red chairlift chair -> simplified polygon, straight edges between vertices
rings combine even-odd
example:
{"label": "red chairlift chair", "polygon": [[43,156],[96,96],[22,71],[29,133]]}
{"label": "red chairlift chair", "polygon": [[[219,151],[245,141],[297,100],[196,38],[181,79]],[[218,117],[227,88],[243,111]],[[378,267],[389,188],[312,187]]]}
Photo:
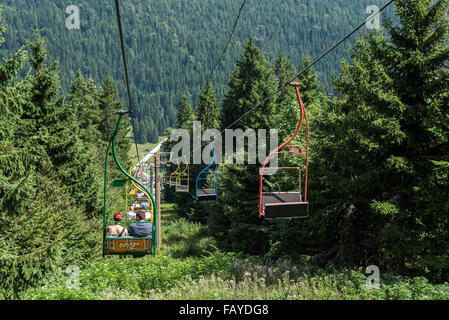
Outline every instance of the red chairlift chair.
{"label": "red chairlift chair", "polygon": [[[299,83],[291,83],[295,88],[301,111],[300,122],[294,134],[285,142],[279,146],[268,155],[259,171],[260,180],[259,191],[259,217],[265,217],[266,219],[279,218],[303,218],[308,216],[307,188],[308,170],[309,138],[309,126],[305,108],[299,93],[298,87]],[[298,172],[298,191],[292,192],[263,192],[263,177],[265,172],[270,170],[293,170]],[[304,198],[302,193],[301,178],[301,169],[298,167],[288,167],[284,166],[284,154],[305,155],[306,160],[305,169]],[[306,148],[305,152],[298,146],[288,145],[298,134],[302,126],[304,118],[306,121]],[[282,163],[280,167],[266,167],[271,157],[276,154],[281,154],[282,158]]]}

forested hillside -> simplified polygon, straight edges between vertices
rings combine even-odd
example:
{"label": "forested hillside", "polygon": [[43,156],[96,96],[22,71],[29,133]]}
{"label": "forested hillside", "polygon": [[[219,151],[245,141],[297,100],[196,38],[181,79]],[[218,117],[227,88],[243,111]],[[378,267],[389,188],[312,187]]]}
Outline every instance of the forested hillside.
{"label": "forested hillside", "polygon": [[[126,0],[120,1],[123,29],[130,73],[131,90],[135,113],[137,137],[140,143],[157,141],[158,136],[163,134],[166,128],[175,125],[177,104],[184,94],[194,103],[225,43],[242,2],[241,0],[224,1],[220,0]],[[95,81],[102,82],[109,76],[117,80],[121,97],[125,97],[124,78],[114,4],[111,0],[88,1],[82,0],[63,0],[59,1],[41,0],[4,0],[1,4],[5,23],[9,26],[4,36],[6,41],[0,48],[0,55],[5,56],[14,52],[30,38],[30,31],[38,27],[43,28],[42,35],[46,38],[50,58],[60,62],[62,88],[67,91],[75,77],[78,69]],[[315,0],[249,0],[244,8],[232,42],[212,80],[220,102],[227,89],[226,83],[246,40],[253,36],[255,45],[261,48],[272,61],[281,53],[298,68],[304,55],[308,53],[313,59],[323,52],[368,16],[365,9],[370,5],[383,6],[384,1],[335,0],[331,1]],[[328,92],[332,92],[331,75],[338,75],[341,57],[347,57],[347,50],[353,39],[332,53],[316,68],[322,85]],[[80,30],[69,30],[66,26],[66,9],[71,4],[80,8]]]}

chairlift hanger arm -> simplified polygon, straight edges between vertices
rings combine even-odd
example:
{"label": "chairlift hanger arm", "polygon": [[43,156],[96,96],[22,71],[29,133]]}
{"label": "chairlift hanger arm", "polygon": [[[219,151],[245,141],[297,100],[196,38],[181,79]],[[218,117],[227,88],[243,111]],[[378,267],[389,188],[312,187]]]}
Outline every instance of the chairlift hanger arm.
{"label": "chairlift hanger arm", "polygon": [[[196,189],[196,200],[199,200],[199,193],[207,193],[206,190],[199,190],[198,187],[199,180],[204,180],[215,179],[214,183],[213,194],[209,195],[212,197],[217,195],[217,163],[215,155],[215,152],[212,143],[210,143],[211,150],[213,155],[212,160],[209,165],[205,168],[197,175],[196,182],[195,191]],[[203,173],[206,173],[213,173],[215,174],[215,178],[200,178]],[[210,169],[215,162],[215,167],[213,171],[211,170]],[[201,197],[203,196],[205,195],[201,195]]]}

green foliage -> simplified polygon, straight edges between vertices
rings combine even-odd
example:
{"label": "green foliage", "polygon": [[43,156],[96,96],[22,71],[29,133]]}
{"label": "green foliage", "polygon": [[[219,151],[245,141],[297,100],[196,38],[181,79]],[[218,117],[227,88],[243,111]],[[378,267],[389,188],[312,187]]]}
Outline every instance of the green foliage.
{"label": "green foliage", "polygon": [[87,143],[96,143],[98,140],[98,127],[100,120],[100,110],[98,100],[98,92],[91,78],[86,80],[83,76],[80,70],[78,70],[77,77],[73,82],[68,97],[68,101],[72,110],[76,115],[80,132],[80,136],[83,141]]}
{"label": "green foliage", "polygon": [[252,254],[262,254],[268,251],[269,247],[268,239],[269,239],[268,228],[265,222],[258,217],[258,167],[255,165],[226,165],[220,169],[219,199],[215,204],[214,208],[210,212],[208,219],[208,225],[210,232],[218,241],[219,247],[228,250],[238,252],[244,252]]}
{"label": "green foliage", "polygon": [[195,115],[193,110],[187,97],[187,96],[184,95],[181,100],[176,114],[177,120],[176,124],[176,128],[183,129],[190,131],[192,130],[193,121],[195,121]]}
{"label": "green foliage", "polygon": [[167,205],[166,203],[162,205],[162,216],[163,226],[161,254],[171,256],[177,258],[200,257],[216,251],[216,239],[210,236],[206,226],[195,221],[190,215],[188,219],[184,218],[184,211],[179,209],[178,205],[174,204]]}
{"label": "green foliage", "polygon": [[[152,298],[148,295],[151,290],[166,290],[175,286],[177,282],[189,275],[193,279],[197,279],[202,275],[207,275],[217,273],[225,267],[232,260],[232,255],[215,254],[209,257],[192,259],[179,260],[168,256],[148,257],[137,259],[116,259],[112,258],[98,263],[94,263],[88,268],[80,272],[80,292],[76,295],[91,297],[99,297],[105,290],[118,288],[125,291],[133,293],[137,296]],[[20,298],[27,299],[34,299],[49,298],[50,292],[50,299],[60,299],[59,294],[66,295],[68,291],[61,288],[65,286],[65,277],[60,275],[60,278],[54,281],[54,287],[30,290]]]}
{"label": "green foliage", "polygon": [[[36,286],[47,273],[54,272],[57,267],[74,263],[81,265],[86,261],[95,257],[98,253],[101,239],[97,231],[100,225],[83,219],[80,214],[80,210],[74,207],[69,196],[57,181],[55,174],[42,163],[37,176],[27,183],[37,191],[33,200],[26,204],[26,210],[20,215],[16,216],[2,210],[0,218],[0,225],[2,229],[2,246],[0,262],[0,270],[2,278],[1,290],[7,299],[13,297],[19,292],[30,286]],[[63,211],[64,216],[60,217]]]}
{"label": "green foliage", "polygon": [[169,224],[164,226],[164,229],[162,239],[163,244],[168,247],[165,253],[175,258],[196,257],[203,255],[214,250],[215,246],[214,243],[215,243],[214,239],[210,237],[206,237],[207,233],[206,227],[198,223],[188,222],[185,218],[180,218]]}
{"label": "green foliage", "polygon": [[[2,231],[0,238],[0,273],[2,280],[0,287],[2,298],[8,299],[15,298],[27,288],[41,285],[49,275],[70,264],[82,266],[88,261],[98,259],[101,249],[101,225],[95,215],[99,207],[99,174],[102,162],[94,161],[104,157],[103,143],[98,132],[98,96],[92,79],[85,81],[80,73],[67,104],[59,92],[58,64],[47,65],[47,48],[40,32],[36,31],[35,38],[0,65],[0,199],[0,227]],[[82,107],[83,103],[92,108],[94,117],[87,119],[88,113]],[[27,62],[31,67],[26,75],[20,76]],[[84,112],[80,119],[77,112]],[[124,150],[126,156],[129,150]]]}
{"label": "green foliage", "polygon": [[[224,98],[222,107],[221,120],[222,127],[228,127],[242,116],[251,106],[255,106],[261,102],[273,92],[276,87],[272,75],[272,66],[266,59],[259,48],[255,47],[253,39],[250,39],[245,45],[243,52],[240,59],[236,64],[235,69],[231,78],[228,82],[229,89]],[[269,128],[272,123],[272,115],[274,111],[274,98],[266,100],[256,111],[252,112],[251,117],[246,117],[231,127],[234,128],[240,128],[244,130],[250,128],[259,128],[257,129]]]}
{"label": "green foliage", "polygon": [[197,121],[201,121],[201,132],[205,132],[203,131],[209,129],[219,128],[219,115],[218,104],[216,100],[216,95],[212,84],[209,80],[205,86],[199,97],[198,104],[195,111]]}
{"label": "green foliage", "polygon": [[[219,199],[209,212],[208,223],[211,233],[219,240],[220,246],[229,250],[247,252],[253,254],[265,253],[268,246],[268,229],[263,225],[263,221],[257,217],[258,195],[258,166],[250,164],[246,165],[233,165],[227,164],[220,168]],[[273,68],[263,55],[260,49],[254,46],[252,39],[245,44],[245,48],[231,78],[228,82],[229,88],[224,100],[221,112],[221,125],[227,127],[234,122],[232,128],[251,129],[268,129],[273,125],[277,109],[273,98],[267,100],[249,116],[235,122],[251,108],[261,102],[266,97],[277,88],[273,76]],[[245,147],[247,151],[248,142],[245,142]],[[231,160],[235,161],[234,154]]]}
{"label": "green foliage", "polygon": [[135,259],[109,259],[101,263],[95,263],[80,272],[80,289],[67,289],[63,272],[56,274],[45,287],[27,290],[20,298],[25,299],[119,299],[123,300],[130,299],[219,299],[223,300],[236,299],[292,300],[296,299],[331,300],[353,300],[357,299],[370,300],[406,300],[410,299],[423,300],[446,300],[449,296],[449,284],[432,285],[423,277],[407,278],[386,274],[381,277],[379,288],[367,289],[366,284],[366,276],[362,270],[327,270],[298,265],[286,260],[270,261],[252,257],[246,258],[229,254],[216,253],[203,258],[180,260],[163,256],[159,257]]}
{"label": "green foliage", "polygon": [[[205,256],[183,259],[165,255],[166,250],[163,255],[152,257],[119,259],[118,257],[110,257],[101,261],[91,263],[81,268],[79,276],[79,288],[67,288],[67,275],[63,269],[58,269],[50,276],[46,278],[45,284],[25,291],[21,294],[20,299],[41,299],[45,300],[60,299],[98,300],[179,299],[302,299],[330,299],[334,300],[353,299],[447,299],[449,295],[449,287],[447,283],[440,285],[432,285],[423,277],[414,278],[400,277],[390,273],[381,273],[380,285],[379,289],[367,289],[366,284],[367,275],[360,269],[322,269],[308,263],[307,256],[297,261],[282,259],[274,260],[252,256],[215,251]],[[172,206],[163,205],[165,237],[162,242],[170,248],[175,243],[186,243],[192,241],[192,237],[201,238],[197,233],[202,229],[198,224],[189,222],[184,219],[178,220]]]}
{"label": "green foliage", "polygon": [[[101,243],[101,224],[96,217],[100,207],[102,167],[105,147],[116,119],[115,111],[123,107],[110,77],[97,89],[94,81],[109,68],[91,53],[82,65],[86,78],[80,70],[71,84],[69,77],[63,77],[63,88],[70,88],[66,99],[61,95],[58,63],[47,64],[49,54],[40,30],[36,30],[35,40],[13,50],[2,43],[1,52],[9,52],[0,67],[0,268],[2,298],[57,299],[178,298],[217,299],[448,299],[448,284],[434,285],[428,281],[446,281],[449,270],[448,231],[449,137],[449,72],[444,64],[449,58],[447,0],[397,0],[395,20],[384,18],[384,29],[363,35],[350,52],[351,62],[342,61],[341,73],[333,80],[337,96],[330,102],[320,89],[319,74],[310,69],[301,75],[299,89],[306,107],[311,129],[311,145],[309,187],[310,217],[306,220],[265,221],[257,217],[259,165],[228,165],[220,170],[219,201],[203,204],[195,204],[193,181],[202,166],[192,167],[189,193],[165,192],[165,200],[173,201],[181,219],[168,223],[164,230],[165,256],[97,261]],[[130,34],[130,61],[143,61],[142,52],[155,52],[148,63],[162,69],[154,70],[142,62],[132,72],[140,81],[132,89],[137,106],[135,113],[137,142],[156,141],[160,131],[172,125],[191,131],[193,121],[200,118],[205,128],[252,128],[279,129],[281,140],[291,135],[299,120],[299,109],[294,92],[289,87],[268,100],[248,117],[239,118],[279,87],[296,72],[292,57],[302,56],[302,69],[312,60],[304,53],[323,49],[324,41],[316,41],[313,27],[303,38],[321,43],[312,49],[290,43],[272,66],[270,56],[285,46],[272,45],[268,54],[259,34],[243,45],[243,50],[225,89],[224,81],[230,74],[233,63],[229,59],[213,85],[207,82],[200,96],[197,110],[193,110],[188,97],[198,92],[214,44],[192,39],[179,21],[166,23],[177,9],[170,8],[171,1],[156,2],[154,12],[164,12],[152,25],[156,31],[150,34],[151,41],[140,42],[142,30],[135,25]],[[322,15],[324,6],[316,3],[297,6],[288,2],[273,7],[274,21],[288,21],[293,8],[304,14],[294,20]],[[382,275],[380,289],[366,290],[363,270],[349,270],[348,265],[368,265],[374,263],[391,272]],[[286,174],[266,179],[266,188],[273,190],[293,190],[298,182],[294,175]],[[82,266],[80,290],[66,289],[64,269],[69,263]],[[128,164],[130,126],[126,123],[118,134],[121,164]],[[262,255],[272,259],[248,258],[220,252],[217,248]],[[281,41],[300,38],[292,24],[291,28],[275,34]],[[110,194],[109,211],[123,205],[117,192]],[[304,159],[289,157],[285,163],[304,169]],[[145,13],[139,2],[125,8],[124,17],[136,10]],[[337,29],[338,19],[327,19],[333,30],[319,30],[329,35]],[[229,52],[235,56],[239,53],[245,35]],[[159,49],[173,54],[165,66]],[[197,2],[187,6],[182,0],[174,6],[191,10]],[[333,9],[338,13],[346,12],[336,0]],[[304,134],[292,141],[305,146]],[[63,59],[64,68],[77,59]],[[338,70],[335,63],[320,70]],[[0,43],[6,29],[0,23]],[[217,100],[224,97],[219,116]],[[217,41],[226,34],[214,31]],[[168,151],[174,142],[167,142],[163,149]],[[194,27],[204,29],[196,17]],[[310,267],[307,261],[327,268]],[[299,264],[283,258],[302,259]],[[347,267],[339,270],[330,269],[334,265]],[[105,12],[113,13],[111,6],[105,6]],[[83,24],[82,32],[93,32]],[[161,74],[175,74],[174,80]],[[7,30],[8,44],[13,35]],[[262,1],[256,5],[274,6]],[[396,277],[397,272],[411,277]],[[26,2],[14,2],[25,8]],[[108,40],[110,32],[101,32]],[[87,53],[95,50],[86,45]],[[7,11],[13,7],[6,1]],[[180,92],[185,94],[179,103]]]}

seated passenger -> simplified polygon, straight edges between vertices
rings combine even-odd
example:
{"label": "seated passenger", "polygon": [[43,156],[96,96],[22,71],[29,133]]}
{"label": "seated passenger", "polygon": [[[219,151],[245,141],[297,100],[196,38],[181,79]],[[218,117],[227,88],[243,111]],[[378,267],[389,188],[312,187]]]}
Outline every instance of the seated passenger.
{"label": "seated passenger", "polygon": [[145,212],[139,210],[136,214],[136,221],[139,223],[133,223],[129,225],[128,229],[128,233],[130,236],[142,238],[145,237],[151,237],[152,235],[152,223],[150,222],[141,223],[146,220],[145,219]]}
{"label": "seated passenger", "polygon": [[120,213],[116,213],[114,216],[114,218],[115,224],[112,226],[110,226],[107,228],[109,237],[115,237],[128,236],[128,233],[125,227],[120,226],[119,221],[123,220],[122,219],[122,215]]}

